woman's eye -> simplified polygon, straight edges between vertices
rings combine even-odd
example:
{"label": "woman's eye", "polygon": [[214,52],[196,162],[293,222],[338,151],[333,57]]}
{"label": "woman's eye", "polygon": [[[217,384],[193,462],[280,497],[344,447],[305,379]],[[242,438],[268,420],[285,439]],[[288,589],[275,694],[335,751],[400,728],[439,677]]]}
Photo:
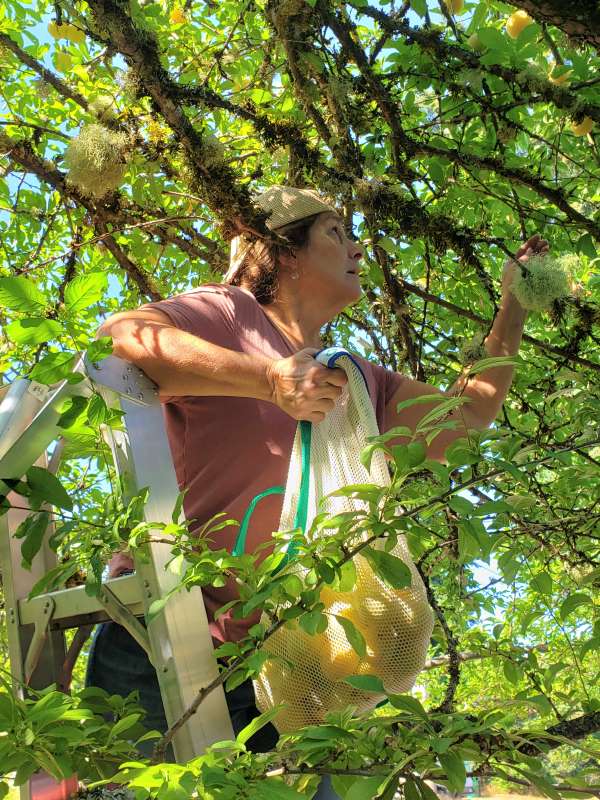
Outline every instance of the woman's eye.
{"label": "woman's eye", "polygon": [[343,233],[339,226],[335,226],[332,230],[336,232],[341,243],[343,243],[344,238],[343,237]]}

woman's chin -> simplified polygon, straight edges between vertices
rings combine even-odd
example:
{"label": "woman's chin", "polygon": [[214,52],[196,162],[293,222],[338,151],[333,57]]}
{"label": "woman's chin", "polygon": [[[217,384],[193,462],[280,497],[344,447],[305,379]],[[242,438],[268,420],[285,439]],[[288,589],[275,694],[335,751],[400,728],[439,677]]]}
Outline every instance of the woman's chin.
{"label": "woman's chin", "polygon": [[340,283],[332,284],[328,285],[329,292],[322,294],[323,299],[328,296],[328,303],[332,308],[335,307],[335,315],[339,313],[345,308],[358,302],[363,297],[363,290],[358,276],[353,276],[348,273]]}
{"label": "woman's chin", "polygon": [[352,283],[354,284],[353,289],[351,288],[348,293],[352,298],[352,299],[347,302],[351,303],[356,302],[362,297],[363,293],[362,285],[358,276],[353,276],[349,275],[348,277],[352,279]]}

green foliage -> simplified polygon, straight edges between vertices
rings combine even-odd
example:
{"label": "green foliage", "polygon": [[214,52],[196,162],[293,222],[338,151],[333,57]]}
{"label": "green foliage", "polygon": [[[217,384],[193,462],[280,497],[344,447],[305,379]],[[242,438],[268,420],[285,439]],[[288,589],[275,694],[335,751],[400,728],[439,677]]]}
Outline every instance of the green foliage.
{"label": "green foliage", "polygon": [[[3,681],[3,687],[0,691],[0,751],[4,776],[15,772],[14,783],[18,786],[26,782],[33,772],[42,768],[58,781],[76,773],[80,779],[88,782],[108,778],[123,761],[135,754],[134,743],[146,733],[138,721],[144,714],[138,707],[133,693],[126,699],[109,695],[101,689],[93,688],[82,690],[72,697],[51,686],[33,700],[21,700],[15,697]],[[125,721],[129,737],[117,736],[119,729],[124,730]],[[114,718],[115,723],[105,721],[105,717]]]}
{"label": "green foliage", "polygon": [[[218,514],[193,538],[175,508],[171,525],[150,524],[144,516],[145,493],[124,504],[100,425],[118,426],[120,415],[98,396],[70,399],[60,411],[66,450],[56,479],[34,470],[16,487],[34,510],[19,531],[25,566],[36,556],[46,529],[62,563],[34,588],[34,595],[77,578],[94,594],[112,550],[141,548],[152,535],[172,541],[171,571],[181,576],[181,587],[221,585],[233,574],[240,582],[240,599],[229,606],[235,618],[265,608],[273,627],[253,626],[247,638],[218,648],[229,661],[228,687],[253,675],[262,663],[261,645],[275,625],[294,621],[310,632],[321,630],[328,619],[318,594],[323,586],[351,592],[357,577],[351,554],[368,538],[371,567],[391,585],[403,585],[408,571],[384,549],[404,535],[437,609],[429,661],[413,697],[399,694],[364,718],[335,711],[324,725],[289,735],[266,757],[247,752],[243,736],[183,766],[137,762],[129,742],[140,722],[133,704],[93,695],[43,695],[39,714],[54,713],[54,723],[36,722],[36,703],[0,699],[6,718],[3,769],[16,769],[20,781],[35,767],[77,771],[86,782],[111,776],[126,760],[119,777],[140,798],[309,796],[316,788],[315,764],[335,769],[334,789],[347,798],[388,797],[403,776],[407,800],[434,800],[424,776],[458,791],[464,781],[464,761],[507,782],[525,781],[550,797],[600,782],[597,766],[598,669],[600,648],[598,539],[600,371],[597,355],[600,285],[597,164],[600,111],[595,3],[590,5],[584,32],[572,22],[569,3],[547,24],[528,24],[515,40],[506,34],[505,21],[517,6],[493,0],[469,3],[451,22],[431,0],[413,0],[408,15],[391,14],[388,4],[297,2],[195,4],[70,2],[6,3],[0,9],[3,92],[0,173],[1,314],[0,371],[8,382],[18,375],[49,385],[72,377],[75,353],[97,362],[112,351],[110,339],[94,340],[100,318],[220,278],[235,220],[260,229],[246,192],[279,182],[320,188],[346,209],[365,250],[362,299],[327,328],[326,338],[445,390],[461,375],[470,381],[510,362],[490,361],[482,347],[500,299],[504,262],[526,237],[538,232],[550,241],[552,256],[543,269],[530,259],[514,290],[524,305],[551,314],[530,314],[510,393],[494,426],[450,444],[445,465],[427,458],[425,445],[443,441],[469,406],[460,397],[410,400],[400,411],[422,411],[418,440],[405,425],[370,442],[363,464],[381,447],[394,474],[389,492],[368,484],[339,490],[364,500],[364,514],[316,518],[310,543],[291,531],[275,534],[275,553],[236,556],[213,546],[220,530],[233,522]],[[304,584],[286,568],[272,576],[291,540],[308,575]],[[365,645],[355,627],[339,620],[358,654]],[[587,117],[594,122],[589,135],[577,136],[570,125]],[[100,715],[110,709],[123,723],[113,733]],[[378,676],[354,676],[359,679],[381,692]]]}

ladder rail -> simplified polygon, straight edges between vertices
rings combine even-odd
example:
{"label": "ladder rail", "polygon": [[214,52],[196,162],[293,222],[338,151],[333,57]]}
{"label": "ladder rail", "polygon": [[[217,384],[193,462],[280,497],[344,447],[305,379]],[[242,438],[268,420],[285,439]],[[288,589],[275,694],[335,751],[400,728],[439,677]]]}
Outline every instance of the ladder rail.
{"label": "ladder rail", "polygon": [[[107,400],[113,392],[119,395],[121,408],[124,413],[125,430],[112,432],[113,459],[126,496],[135,489],[147,486],[150,490],[145,512],[149,521],[170,523],[179,489],[173,465],[157,388],[140,369],[111,356],[96,365],[87,364],[87,375]],[[172,725],[191,704],[200,689],[213,681],[219,675],[200,586],[173,595],[163,609],[147,626],[168,723]],[[174,747],[177,760],[188,760],[204,750],[206,743],[198,750],[198,742],[208,743],[234,737],[223,688],[219,687],[206,698],[201,709],[174,737]],[[172,555],[170,549],[165,543],[152,543],[146,547],[151,559],[135,558],[136,571],[142,579],[143,597],[147,612],[153,602],[166,594],[178,584],[178,576],[165,568]]]}
{"label": "ladder rail", "polygon": [[[85,380],[75,383],[65,380],[53,387],[46,387],[26,379],[19,379],[9,390],[0,404],[0,477],[5,478],[21,479],[26,472],[42,455],[52,441],[60,436],[61,432],[57,425],[65,400],[76,395],[89,396],[93,390],[90,382]],[[73,372],[81,372],[85,369],[83,359],[79,359]],[[6,485],[0,479],[0,487]]]}

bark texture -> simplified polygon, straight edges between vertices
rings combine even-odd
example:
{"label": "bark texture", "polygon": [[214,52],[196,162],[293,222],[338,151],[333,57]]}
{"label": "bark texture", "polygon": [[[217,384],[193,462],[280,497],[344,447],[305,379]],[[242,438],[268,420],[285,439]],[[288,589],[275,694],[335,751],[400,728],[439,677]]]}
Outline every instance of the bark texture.
{"label": "bark texture", "polygon": [[507,0],[510,4],[525,11],[538,22],[554,26],[560,29],[574,41],[584,43],[596,48],[600,47],[600,5],[594,0],[574,0],[570,2],[562,0]]}

